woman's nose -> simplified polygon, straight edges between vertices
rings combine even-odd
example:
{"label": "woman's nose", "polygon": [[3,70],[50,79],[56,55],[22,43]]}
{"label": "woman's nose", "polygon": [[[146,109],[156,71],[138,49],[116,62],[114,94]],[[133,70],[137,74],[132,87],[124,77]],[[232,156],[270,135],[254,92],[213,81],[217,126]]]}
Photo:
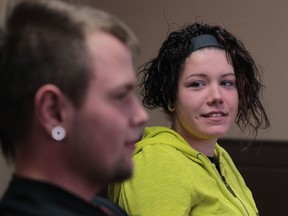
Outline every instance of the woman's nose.
{"label": "woman's nose", "polygon": [[211,104],[223,104],[224,100],[223,102],[223,98],[221,90],[219,86],[211,86],[211,88],[209,92],[209,98],[208,103]]}

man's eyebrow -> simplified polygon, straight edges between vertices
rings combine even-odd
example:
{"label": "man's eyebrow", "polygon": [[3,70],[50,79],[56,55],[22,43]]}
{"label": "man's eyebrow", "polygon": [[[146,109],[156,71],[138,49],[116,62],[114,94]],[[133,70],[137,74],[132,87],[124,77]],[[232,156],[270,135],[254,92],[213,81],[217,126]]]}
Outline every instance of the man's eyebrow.
{"label": "man's eyebrow", "polygon": [[125,84],[114,87],[116,88],[113,89],[118,90],[134,90],[136,88],[136,84],[132,83],[127,83]]}

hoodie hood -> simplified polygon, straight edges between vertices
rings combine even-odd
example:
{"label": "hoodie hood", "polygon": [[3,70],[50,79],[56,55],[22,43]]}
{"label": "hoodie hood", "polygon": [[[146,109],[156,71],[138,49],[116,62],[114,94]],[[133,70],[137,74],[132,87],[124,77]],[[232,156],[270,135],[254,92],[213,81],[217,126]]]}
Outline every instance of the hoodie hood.
{"label": "hoodie hood", "polygon": [[173,130],[169,128],[165,127],[157,126],[153,126],[155,127],[149,127],[145,128],[143,136],[142,135],[142,140],[136,144],[136,148],[133,154],[137,154],[144,147],[148,145],[161,144],[169,145],[170,146],[178,150],[186,152],[187,151],[195,156],[200,152],[195,151],[197,150],[192,149],[190,145],[185,141],[183,137]]}
{"label": "hoodie hood", "polygon": [[136,144],[136,148],[133,153],[133,155],[135,155],[142,150],[145,146],[152,145],[167,145],[172,147],[180,151],[185,155],[191,159],[201,164],[201,160],[199,160],[199,157],[204,156],[203,154],[199,152],[194,149],[187,143],[183,137],[173,130],[169,128],[160,126],[155,126],[153,127],[149,127],[145,128],[143,136],[142,135],[142,140],[140,141]]}
{"label": "hoodie hood", "polygon": [[[143,134],[142,139],[142,140],[137,143],[135,149],[133,153],[133,157],[135,155],[142,150],[145,146],[152,145],[158,145],[158,144],[171,146],[172,147],[180,151],[187,157],[195,161],[195,162],[202,163],[203,157],[205,161],[206,160],[209,160],[205,155],[191,147],[182,136],[175,131],[169,128],[161,126],[155,126],[151,127],[146,127]],[[220,146],[216,143],[216,145],[214,151],[214,155],[216,158],[220,158],[220,164],[223,157],[226,158],[228,155],[226,151]]]}

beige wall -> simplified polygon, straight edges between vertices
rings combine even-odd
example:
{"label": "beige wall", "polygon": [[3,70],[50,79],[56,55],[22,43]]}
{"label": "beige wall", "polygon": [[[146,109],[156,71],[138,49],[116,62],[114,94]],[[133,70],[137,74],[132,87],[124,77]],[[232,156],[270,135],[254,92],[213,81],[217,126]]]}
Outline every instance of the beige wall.
{"label": "beige wall", "polygon": [[[243,0],[239,1],[233,0],[220,0],[216,1],[208,0],[153,0],[139,1],[123,0],[119,1],[109,0],[102,1],[98,0],[94,0],[94,5],[113,13],[122,19],[132,27],[140,39],[142,46],[142,55],[138,66],[153,57],[157,52],[169,29],[173,30],[184,24],[190,23],[196,20],[200,20],[223,25],[242,40],[255,58],[258,65],[262,68],[263,74],[263,82],[266,87],[264,93],[264,104],[266,105],[272,125],[270,129],[262,131],[258,138],[263,139],[288,140],[288,135],[286,127],[286,122],[288,118],[285,114],[288,109],[288,98],[284,97],[288,94],[288,73],[287,69],[288,59],[288,27],[287,23],[288,17],[287,9],[288,5],[287,1],[279,1]],[[148,125],[162,124],[169,125],[161,113],[153,111],[150,113],[151,119]],[[229,133],[228,137],[244,137],[236,127]]]}
{"label": "beige wall", "polygon": [[[147,0],[143,1],[121,0],[117,1],[113,0],[91,0],[91,4],[103,9],[116,15],[131,26],[138,36],[142,45],[142,55],[138,62],[138,66],[154,56],[165,38],[169,29],[173,30],[182,25],[198,20],[203,20],[212,23],[220,24],[225,26],[242,40],[255,58],[258,65],[261,66],[263,73],[263,80],[266,87],[264,94],[264,102],[268,110],[272,126],[271,128],[260,133],[259,138],[263,139],[288,140],[288,136],[286,124],[288,117],[285,110],[288,110],[288,101],[287,97],[288,89],[288,74],[287,70],[288,58],[287,49],[288,51],[288,24],[287,26],[288,15],[287,10],[288,2],[283,0],[282,1],[244,0],[239,1],[233,0],[166,0]],[[170,125],[159,111],[149,112],[151,117],[149,125],[161,124],[164,125]],[[0,194],[3,187],[6,183],[7,175],[9,176],[10,170],[9,171],[0,160]],[[244,137],[235,127],[227,137]]]}

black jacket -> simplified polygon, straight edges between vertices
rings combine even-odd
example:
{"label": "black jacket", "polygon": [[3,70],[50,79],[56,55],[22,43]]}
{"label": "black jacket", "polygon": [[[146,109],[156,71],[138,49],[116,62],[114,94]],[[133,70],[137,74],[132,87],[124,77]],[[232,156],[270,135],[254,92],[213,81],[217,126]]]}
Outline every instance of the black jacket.
{"label": "black jacket", "polygon": [[93,204],[85,201],[78,197],[63,189],[51,184],[39,181],[14,176],[10,183],[6,192],[0,202],[0,215],[3,216],[81,216],[128,216],[125,212],[117,206],[105,199],[98,197],[93,198]]}

